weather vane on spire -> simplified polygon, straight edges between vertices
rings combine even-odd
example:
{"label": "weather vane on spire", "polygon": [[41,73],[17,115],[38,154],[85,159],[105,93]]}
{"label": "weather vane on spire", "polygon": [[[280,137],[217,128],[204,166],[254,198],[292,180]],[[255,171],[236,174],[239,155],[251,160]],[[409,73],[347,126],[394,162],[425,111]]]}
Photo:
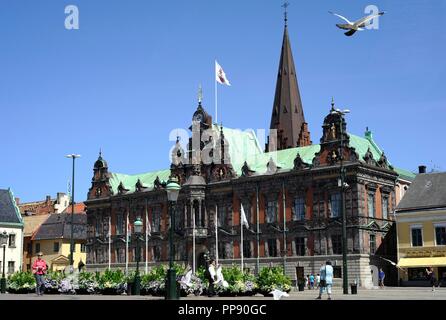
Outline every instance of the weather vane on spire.
{"label": "weather vane on spire", "polygon": [[287,9],[290,4],[289,4],[286,0],[282,6],[284,9],[284,16],[285,26],[287,26],[287,20],[288,22],[287,15]]}

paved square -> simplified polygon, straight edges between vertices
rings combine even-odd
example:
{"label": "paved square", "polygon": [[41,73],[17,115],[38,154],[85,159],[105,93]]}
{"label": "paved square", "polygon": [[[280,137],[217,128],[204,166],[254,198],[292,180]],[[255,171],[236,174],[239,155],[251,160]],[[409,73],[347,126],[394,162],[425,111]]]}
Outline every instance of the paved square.
{"label": "paved square", "polygon": [[[446,300],[446,288],[437,288],[434,292],[429,288],[425,287],[421,288],[389,288],[380,289],[358,289],[358,295],[344,295],[341,288],[333,288],[332,300]],[[163,300],[163,297],[143,296],[129,296],[123,295],[119,296],[97,295],[51,295],[37,296],[34,294],[19,295],[15,294],[0,294],[0,300]],[[193,295],[181,298],[181,300],[204,300],[272,300],[272,297],[266,297],[259,295],[252,297],[218,297],[209,298],[206,296],[201,296],[197,297]],[[306,290],[302,292],[294,291],[290,293],[290,297],[284,298],[282,300],[314,300],[318,295],[318,290]],[[323,299],[327,300],[327,295],[323,294]]]}

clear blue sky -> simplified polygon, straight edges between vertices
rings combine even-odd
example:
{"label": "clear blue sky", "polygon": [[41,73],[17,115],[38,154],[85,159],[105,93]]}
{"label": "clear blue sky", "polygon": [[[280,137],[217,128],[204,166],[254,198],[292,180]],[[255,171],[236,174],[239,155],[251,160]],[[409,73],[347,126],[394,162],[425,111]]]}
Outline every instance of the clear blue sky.
{"label": "clear blue sky", "polygon": [[[214,107],[214,59],[219,60],[233,86],[219,88],[220,118],[225,126],[236,128],[265,128],[269,126],[283,31],[282,1],[221,1],[73,0],[1,0],[0,5],[0,128],[1,137],[0,188],[10,187],[22,201],[38,200],[66,189],[71,175],[71,161],[63,156],[69,152],[83,155],[77,162],[76,200],[84,200],[91,183],[93,165],[100,147],[111,171],[131,174],[169,168],[170,133],[173,128],[187,128],[196,106],[198,83],[203,85],[205,107],[212,114]],[[329,110],[332,95],[339,107],[349,108],[348,131],[361,136],[367,126],[373,131],[374,137],[394,165],[414,171],[420,163],[446,171],[444,133],[446,113],[445,64],[446,38],[446,1],[387,0],[289,1],[289,29],[306,119],[314,142],[319,143],[323,119]],[[334,24],[342,21],[326,12],[332,10],[353,19],[361,18],[368,3],[388,12],[380,19],[380,30],[368,30],[347,38]],[[76,4],[80,11],[80,30],[69,31],[64,28],[65,5]]]}

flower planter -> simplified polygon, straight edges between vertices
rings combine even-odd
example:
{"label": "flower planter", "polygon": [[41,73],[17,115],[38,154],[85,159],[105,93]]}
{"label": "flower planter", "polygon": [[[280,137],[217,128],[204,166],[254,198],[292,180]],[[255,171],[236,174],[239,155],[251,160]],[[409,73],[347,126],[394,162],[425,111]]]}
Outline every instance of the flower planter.
{"label": "flower planter", "polygon": [[35,292],[35,287],[34,289],[26,288],[17,288],[19,289],[8,288],[7,291],[8,293],[13,294],[27,294]]}
{"label": "flower planter", "polygon": [[104,295],[117,295],[119,294],[117,290],[118,289],[112,288],[104,288],[101,290],[101,294]]}
{"label": "flower planter", "polygon": [[237,293],[233,292],[226,291],[218,293],[218,296],[223,297],[233,297],[237,296]]}

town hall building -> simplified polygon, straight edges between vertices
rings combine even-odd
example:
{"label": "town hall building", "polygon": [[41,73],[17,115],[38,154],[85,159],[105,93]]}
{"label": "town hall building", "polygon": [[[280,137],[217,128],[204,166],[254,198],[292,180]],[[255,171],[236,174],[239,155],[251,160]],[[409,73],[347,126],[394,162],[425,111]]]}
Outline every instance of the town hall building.
{"label": "town hall building", "polygon": [[[270,125],[271,133],[264,149],[253,132],[236,130],[214,124],[200,99],[192,116],[191,137],[185,148],[178,139],[172,153],[170,168],[160,171],[134,175],[127,175],[110,172],[107,161],[100,155],[94,165],[92,184],[86,201],[88,226],[87,243],[87,267],[91,269],[124,268],[127,262],[133,270],[136,259],[136,241],[132,238],[126,253],[126,237],[138,216],[143,222],[148,237],[143,236],[141,262],[148,261],[149,267],[162,263],[167,265],[169,258],[169,210],[165,187],[168,180],[174,177],[180,182],[181,188],[175,212],[174,254],[176,262],[188,264],[196,268],[202,265],[206,254],[217,258],[219,264],[240,264],[243,252],[245,267],[256,273],[260,268],[271,265],[285,266],[285,272],[294,280],[312,272],[317,273],[328,258],[334,263],[335,285],[342,282],[341,190],[345,195],[348,254],[348,279],[358,280],[360,286],[368,287],[376,285],[378,268],[383,267],[390,282],[396,281],[396,270],[382,258],[396,261],[396,238],[393,211],[415,175],[392,165],[367,129],[363,137],[349,133],[344,115],[336,111],[335,102],[326,105],[327,114],[322,123],[322,137],[311,137],[305,118],[286,22],[283,39]],[[243,248],[241,244],[240,214],[242,205],[250,228],[244,229]],[[341,163],[345,173],[345,185],[341,188],[340,181]]]}

